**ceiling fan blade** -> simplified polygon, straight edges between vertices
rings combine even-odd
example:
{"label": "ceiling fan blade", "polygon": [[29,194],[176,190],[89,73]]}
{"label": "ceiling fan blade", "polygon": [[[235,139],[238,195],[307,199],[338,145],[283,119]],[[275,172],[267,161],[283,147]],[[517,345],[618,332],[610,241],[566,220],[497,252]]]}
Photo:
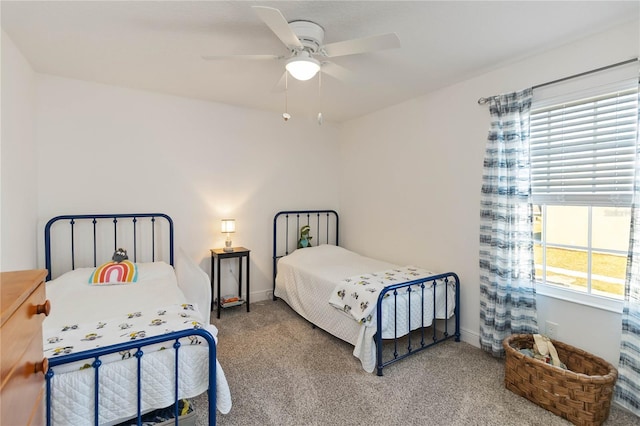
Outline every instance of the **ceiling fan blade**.
{"label": "ceiling fan blade", "polygon": [[240,60],[272,60],[283,59],[284,56],[271,55],[265,54],[259,54],[257,55],[212,55],[202,56],[202,59],[207,60],[227,60],[231,59],[235,60],[239,59]]}
{"label": "ceiling fan blade", "polygon": [[283,59],[285,56],[271,55],[209,55],[201,57],[206,61],[222,61],[231,59],[250,60],[259,60],[272,59],[270,60],[277,59]]}
{"label": "ceiling fan blade", "polygon": [[322,72],[338,80],[345,82],[353,82],[359,80],[353,72],[335,63],[331,62],[322,62],[321,72]]}
{"label": "ceiling fan blade", "polygon": [[261,6],[251,6],[260,18],[275,34],[289,49],[296,48],[302,49],[304,47],[296,35],[290,27],[287,21],[279,10],[274,8]]}
{"label": "ceiling fan blade", "polygon": [[349,55],[400,47],[400,40],[396,33],[388,33],[385,34],[355,39],[332,43],[325,45],[323,49],[327,57],[333,57]]}

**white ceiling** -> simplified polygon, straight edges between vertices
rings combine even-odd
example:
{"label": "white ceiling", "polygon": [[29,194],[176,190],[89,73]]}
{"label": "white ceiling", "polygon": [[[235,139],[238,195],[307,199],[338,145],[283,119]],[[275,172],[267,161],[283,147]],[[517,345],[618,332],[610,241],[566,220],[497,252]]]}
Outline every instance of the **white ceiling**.
{"label": "white ceiling", "polygon": [[286,48],[250,7],[256,4],[278,8],[287,20],[311,20],[325,28],[325,43],[391,32],[398,33],[402,48],[336,58],[332,61],[352,72],[352,79],[342,82],[324,74],[319,98],[317,77],[307,82],[289,81],[288,109],[294,118],[313,117],[321,110],[326,120],[341,122],[389,106],[482,73],[496,67],[638,18],[640,13],[639,1],[201,1],[1,1],[2,28],[19,48],[37,72],[272,111],[279,114],[284,112],[285,92],[272,90],[284,71],[284,61],[202,60],[203,55],[261,54],[287,54]]}

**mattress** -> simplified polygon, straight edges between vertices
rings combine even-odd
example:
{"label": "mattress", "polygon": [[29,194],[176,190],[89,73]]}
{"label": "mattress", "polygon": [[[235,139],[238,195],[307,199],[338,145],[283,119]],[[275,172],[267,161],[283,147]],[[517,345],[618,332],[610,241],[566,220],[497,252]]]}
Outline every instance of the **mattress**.
{"label": "mattress", "polygon": [[[173,267],[163,262],[138,263],[138,281],[133,283],[95,286],[87,282],[94,268],[81,268],[68,272],[46,284],[47,296],[52,306],[51,313],[43,323],[43,335],[46,357],[56,356],[53,348],[73,348],[80,350],[111,344],[107,335],[96,340],[76,339],[72,334],[83,335],[84,328],[98,324],[126,324],[135,329],[136,313],[151,311],[155,313],[189,308],[189,318],[185,317],[183,328],[192,328],[193,324],[206,329],[217,339],[217,330],[199,310],[197,304],[187,300],[178,285]],[[101,368],[99,424],[115,424],[130,418],[137,413],[137,359],[123,355],[105,356]],[[67,425],[85,425],[94,415],[94,372],[92,368],[80,369],[78,365],[69,364],[56,367],[52,385],[52,424]],[[175,375],[175,350],[145,349],[142,365],[142,412],[165,407],[174,403]],[[195,397],[208,389],[208,349],[205,340],[195,345],[182,344],[179,357],[179,398]],[[217,410],[227,414],[231,407],[231,398],[227,380],[220,365],[216,360],[216,382]],[[163,315],[160,325],[169,331],[177,330],[180,320],[165,324]],[[120,321],[121,316],[128,316],[130,320]],[[71,334],[61,334],[61,330],[69,330]]]}
{"label": "mattress", "polygon": [[[361,362],[363,369],[372,373],[376,365],[376,350],[374,337],[377,331],[377,322],[375,316],[368,324],[361,324],[354,320],[352,316],[330,305],[329,300],[338,283],[350,277],[390,270],[400,266],[366,257],[340,247],[331,245],[320,246],[301,249],[279,259],[277,269],[275,296],[280,297],[304,318],[333,335],[353,345],[354,349],[353,353]],[[413,296],[411,300],[411,321],[408,314],[409,304],[404,295],[399,295],[397,305],[392,297],[387,297],[383,302],[382,334],[383,340],[408,334],[409,322],[412,329],[420,328],[421,320],[424,327],[431,326],[433,318],[429,315],[421,316],[421,298]],[[436,287],[436,318],[443,319],[452,317],[455,307],[455,283],[449,283],[449,290],[445,291],[445,284],[439,281]],[[433,288],[426,288],[424,293],[425,313],[433,313]],[[397,306],[397,313],[393,310]]]}

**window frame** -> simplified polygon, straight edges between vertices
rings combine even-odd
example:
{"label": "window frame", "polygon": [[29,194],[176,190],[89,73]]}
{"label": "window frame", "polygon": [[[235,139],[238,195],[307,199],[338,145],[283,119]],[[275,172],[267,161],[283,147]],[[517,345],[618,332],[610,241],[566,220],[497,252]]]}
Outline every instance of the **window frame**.
{"label": "window frame", "polygon": [[[532,189],[532,205],[539,205],[546,213],[546,206],[570,206],[583,205],[589,207],[589,223],[587,247],[575,246],[576,249],[588,251],[588,271],[589,277],[586,292],[569,288],[564,288],[558,285],[546,283],[546,252],[547,244],[545,235],[541,233],[540,240],[533,240],[534,244],[539,244],[543,251],[543,265],[536,266],[536,270],[542,268],[545,272],[542,277],[536,277],[536,292],[540,295],[617,313],[621,313],[625,300],[592,293],[591,282],[591,267],[593,250],[591,237],[592,231],[592,207],[604,206],[601,201],[576,203],[574,199],[551,200],[548,196],[535,196]],[[638,90],[638,78],[626,79],[609,84],[588,85],[586,89],[569,91],[559,96],[537,98],[535,92],[531,112],[532,116],[536,111],[547,109],[551,106],[572,103],[608,93],[613,93],[631,88]],[[617,205],[613,203],[609,204],[613,207],[631,207],[631,202],[619,203],[619,199]],[[543,232],[546,232],[546,224],[542,223]],[[640,130],[636,124],[636,137]],[[543,221],[547,219],[541,210]],[[551,244],[550,247],[560,247],[556,244]],[[636,113],[640,106],[636,104]]]}

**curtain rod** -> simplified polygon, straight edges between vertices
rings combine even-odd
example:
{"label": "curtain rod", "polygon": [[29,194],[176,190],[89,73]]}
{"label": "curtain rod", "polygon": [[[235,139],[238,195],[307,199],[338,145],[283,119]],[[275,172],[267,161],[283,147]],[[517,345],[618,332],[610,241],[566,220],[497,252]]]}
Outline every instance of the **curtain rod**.
{"label": "curtain rod", "polygon": [[[637,61],[640,59],[637,57],[632,59],[631,59],[587,71],[573,75],[551,81],[539,84],[532,86],[532,89],[536,89],[558,83],[568,80],[580,77],[612,68],[632,63]],[[489,101],[496,96],[492,96],[488,97],[482,97],[478,99],[478,104],[483,105],[489,102]]]}

